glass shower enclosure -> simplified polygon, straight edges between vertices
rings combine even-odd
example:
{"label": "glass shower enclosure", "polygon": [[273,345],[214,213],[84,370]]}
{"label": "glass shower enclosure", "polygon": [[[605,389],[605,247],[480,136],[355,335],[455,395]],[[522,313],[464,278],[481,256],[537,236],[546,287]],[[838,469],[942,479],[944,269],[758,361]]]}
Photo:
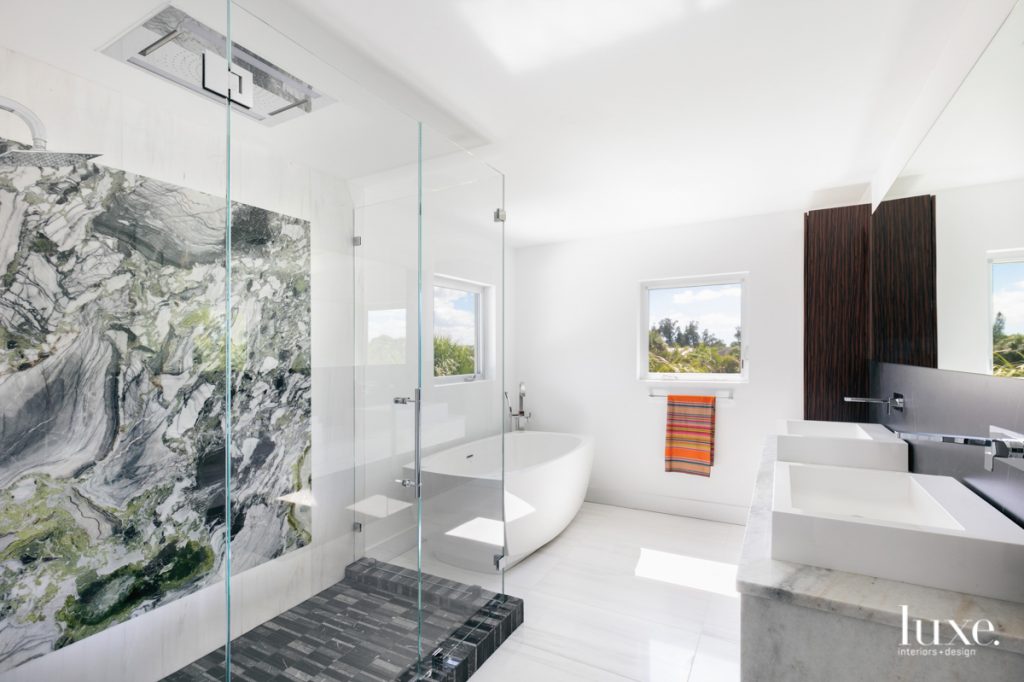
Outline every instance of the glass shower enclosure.
{"label": "glass shower enclosure", "polygon": [[[504,175],[432,128],[427,115],[405,115],[380,99],[350,50],[291,3],[184,0],[126,12],[127,4],[45,0],[18,5],[0,23],[0,103],[12,101],[48,124],[54,156],[31,156],[37,130],[0,105],[0,588],[0,677],[6,680],[70,679],[91,680],[223,679],[320,665],[394,680],[421,677],[480,635],[480,610],[504,591],[507,265]],[[371,628],[355,614],[376,610],[389,615],[386,628]],[[33,29],[62,16],[43,36]],[[295,638],[275,649],[282,631]]]}

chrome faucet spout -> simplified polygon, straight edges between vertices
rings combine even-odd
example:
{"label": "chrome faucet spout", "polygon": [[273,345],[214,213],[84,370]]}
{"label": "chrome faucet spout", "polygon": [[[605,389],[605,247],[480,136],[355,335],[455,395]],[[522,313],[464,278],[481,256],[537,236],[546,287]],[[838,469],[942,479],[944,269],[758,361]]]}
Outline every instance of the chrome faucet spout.
{"label": "chrome faucet spout", "polygon": [[984,465],[987,471],[993,471],[993,460],[997,458],[1008,458],[1017,459],[1024,458],[1024,435],[1001,427],[991,426],[989,437],[940,433],[896,431],[896,436],[905,440],[975,446],[986,448]]}
{"label": "chrome faucet spout", "polygon": [[886,415],[891,415],[894,410],[898,412],[903,412],[905,405],[904,395],[898,393],[893,393],[890,397],[884,398],[844,397],[844,402],[853,403],[863,403],[884,405],[886,413]]}

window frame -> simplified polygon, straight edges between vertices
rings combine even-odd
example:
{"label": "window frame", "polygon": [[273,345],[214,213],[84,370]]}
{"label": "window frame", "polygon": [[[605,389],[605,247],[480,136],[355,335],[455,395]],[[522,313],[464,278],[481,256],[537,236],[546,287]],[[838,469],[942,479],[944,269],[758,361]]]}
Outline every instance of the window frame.
{"label": "window frame", "polygon": [[991,251],[987,252],[987,270],[988,284],[986,293],[988,314],[988,331],[986,335],[988,347],[987,359],[988,365],[988,374],[994,376],[994,353],[995,349],[992,329],[994,324],[996,311],[994,301],[994,266],[1001,264],[1024,263],[1024,247]]}
{"label": "window frame", "polygon": [[[732,384],[747,383],[749,379],[749,336],[747,307],[749,272],[735,272],[719,274],[678,277],[640,281],[640,303],[637,324],[637,375],[639,381],[652,384]],[[653,373],[649,371],[650,291],[657,289],[668,289],[737,284],[740,288],[740,373]]]}
{"label": "window frame", "polygon": [[[486,376],[485,367],[486,348],[487,340],[485,336],[485,315],[487,311],[486,298],[488,286],[480,283],[444,275],[435,275],[432,280],[430,289],[431,331],[430,335],[431,345],[431,357],[430,372],[434,385],[454,385],[484,380]],[[434,374],[434,340],[436,336],[435,308],[436,288],[444,288],[473,294],[475,298],[475,324],[474,373],[468,374],[438,376]]]}

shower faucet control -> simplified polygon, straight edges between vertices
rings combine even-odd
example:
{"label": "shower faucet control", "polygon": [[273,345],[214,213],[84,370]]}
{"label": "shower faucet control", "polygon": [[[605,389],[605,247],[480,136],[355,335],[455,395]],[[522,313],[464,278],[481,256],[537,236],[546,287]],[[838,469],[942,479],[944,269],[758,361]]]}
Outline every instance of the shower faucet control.
{"label": "shower faucet control", "polygon": [[526,431],[526,424],[533,414],[525,411],[525,403],[526,389],[524,381],[519,383],[519,394],[518,411],[514,411],[507,392],[504,395],[508,406],[510,419],[515,431]]}

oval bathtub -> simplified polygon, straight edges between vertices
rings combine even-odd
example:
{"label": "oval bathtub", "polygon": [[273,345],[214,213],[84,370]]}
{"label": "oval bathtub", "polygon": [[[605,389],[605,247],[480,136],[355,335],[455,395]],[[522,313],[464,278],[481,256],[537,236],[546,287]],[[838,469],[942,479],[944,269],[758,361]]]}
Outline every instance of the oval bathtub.
{"label": "oval bathtub", "polygon": [[502,436],[495,436],[467,443],[425,456],[422,461],[424,504],[424,543],[426,550],[442,561],[474,570],[494,570],[495,555],[501,553],[503,533],[508,548],[504,564],[507,569],[562,533],[581,508],[589,481],[593,456],[592,439],[576,434],[525,431],[505,433],[505,525],[503,529],[498,504],[502,470]]}

